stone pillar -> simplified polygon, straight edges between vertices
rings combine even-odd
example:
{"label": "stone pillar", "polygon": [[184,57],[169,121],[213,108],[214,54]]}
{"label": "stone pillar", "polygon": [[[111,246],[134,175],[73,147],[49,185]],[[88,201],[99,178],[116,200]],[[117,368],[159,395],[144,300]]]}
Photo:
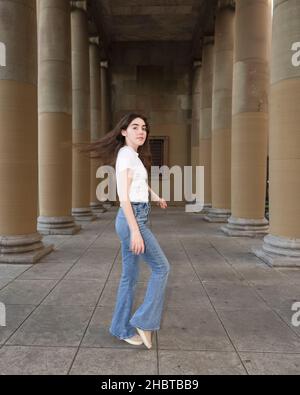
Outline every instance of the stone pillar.
{"label": "stone pillar", "polygon": [[[89,52],[88,23],[86,11],[86,2],[79,1],[72,2],[71,23],[72,64],[72,77],[73,121],[73,143],[90,143],[90,97]],[[90,158],[85,154],[79,153],[77,149],[73,149],[73,196],[72,211],[73,215],[77,221],[90,221],[96,218],[93,214],[90,207]]]}
{"label": "stone pillar", "polygon": [[212,207],[205,219],[210,222],[227,222],[231,212],[231,135],[232,113],[232,91],[233,69],[234,26],[234,2],[227,0],[220,0],[219,2],[215,30],[215,51],[212,108]]}
{"label": "stone pillar", "polygon": [[38,89],[39,135],[39,201],[40,215],[38,219],[38,229],[41,233],[59,235],[75,233],[81,228],[75,224],[72,215],[72,101],[71,78],[71,42],[70,19],[70,3],[59,0],[39,0],[38,27],[38,66],[39,70]]}
{"label": "stone pillar", "polygon": [[[102,136],[101,135],[101,87],[100,62],[99,37],[92,37],[90,40],[89,52],[90,60],[90,90],[91,94],[90,97],[91,119],[91,141],[99,140]],[[90,192],[91,200],[90,206],[94,214],[102,213],[107,211],[99,201],[96,196],[96,192],[99,181],[96,177],[97,170],[101,164],[101,160],[91,159],[91,188]]]}
{"label": "stone pillar", "polygon": [[110,131],[111,125],[111,117],[110,94],[109,89],[110,91],[109,82],[109,78],[108,61],[101,61],[100,63],[101,69],[100,67],[101,79],[101,134],[104,135]]}
{"label": "stone pillar", "polygon": [[0,263],[34,263],[53,250],[53,246],[44,246],[41,234],[37,232],[38,190],[38,133],[37,110],[37,41],[36,4],[35,0],[23,0],[22,2],[3,0],[0,4],[0,38],[1,42],[0,83],[0,181],[1,188],[0,195]]}
{"label": "stone pillar", "polygon": [[[108,61],[101,61],[100,66],[101,64],[101,135],[103,136],[109,132],[111,128],[111,117],[110,94],[109,74],[108,65]],[[110,208],[113,204],[113,202],[109,200],[104,202],[104,207]]]}
{"label": "stone pillar", "polygon": [[193,172],[192,187],[195,194],[196,188],[196,166],[199,166],[199,158],[200,160],[199,151],[200,131],[200,127],[201,95],[201,83],[202,65],[202,61],[195,61],[193,65],[193,70],[192,103],[192,117],[191,140],[191,164],[193,168]]}
{"label": "stone pillar", "polygon": [[270,50],[271,0],[236,0],[235,34],[234,67],[233,79],[232,158],[232,215],[222,229],[228,236],[254,236],[268,233],[268,222],[265,217],[265,209],[267,170],[268,116],[269,64]]}
{"label": "stone pillar", "polygon": [[270,111],[270,234],[265,237],[262,250],[254,252],[267,263],[274,266],[300,266],[300,164],[300,136],[299,132],[300,118],[299,104],[300,100],[300,71],[299,52],[300,30],[300,2],[296,0],[284,1],[275,0],[274,4],[273,25],[273,37],[271,71]]}
{"label": "stone pillar", "polygon": [[202,65],[202,78],[201,85],[202,89],[201,98],[200,125],[199,159],[199,165],[204,167],[205,184],[204,197],[204,210],[201,212],[204,213],[211,208],[211,148],[212,128],[212,94],[213,72],[214,37],[205,37],[203,42]]}

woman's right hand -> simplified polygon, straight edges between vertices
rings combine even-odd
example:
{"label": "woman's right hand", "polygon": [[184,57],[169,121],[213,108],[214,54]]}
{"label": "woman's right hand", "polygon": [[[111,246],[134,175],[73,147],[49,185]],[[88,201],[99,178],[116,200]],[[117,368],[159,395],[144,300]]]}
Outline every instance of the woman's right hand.
{"label": "woman's right hand", "polygon": [[134,254],[138,255],[142,253],[144,253],[145,248],[144,243],[144,241],[139,230],[140,229],[138,229],[131,232],[131,250],[133,253]]}

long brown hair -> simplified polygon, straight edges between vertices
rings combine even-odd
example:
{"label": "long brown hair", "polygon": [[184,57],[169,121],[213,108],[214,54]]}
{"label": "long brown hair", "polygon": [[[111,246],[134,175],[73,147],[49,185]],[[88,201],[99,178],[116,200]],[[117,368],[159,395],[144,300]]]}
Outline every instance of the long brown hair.
{"label": "long brown hair", "polygon": [[81,143],[73,144],[78,150],[81,153],[87,153],[91,159],[99,159],[103,165],[115,166],[116,161],[119,150],[125,145],[125,136],[123,136],[121,132],[128,129],[129,125],[136,119],[139,118],[143,119],[146,125],[147,136],[144,145],[138,148],[139,157],[148,171],[151,169],[151,156],[149,140],[149,136],[150,130],[148,121],[146,117],[135,113],[128,113],[118,122],[114,129],[101,138],[90,143]]}

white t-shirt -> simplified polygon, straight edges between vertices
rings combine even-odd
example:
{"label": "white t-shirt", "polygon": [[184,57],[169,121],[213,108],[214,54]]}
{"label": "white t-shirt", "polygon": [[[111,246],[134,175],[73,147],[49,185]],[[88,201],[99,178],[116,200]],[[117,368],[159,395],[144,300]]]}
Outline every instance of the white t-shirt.
{"label": "white t-shirt", "polygon": [[133,177],[129,193],[129,200],[132,202],[149,202],[148,178],[148,174],[146,169],[142,161],[140,160],[139,155],[132,147],[126,145],[121,148],[118,153],[116,163],[116,171],[117,191],[120,200],[122,184],[121,183],[120,172],[128,168],[133,170]]}

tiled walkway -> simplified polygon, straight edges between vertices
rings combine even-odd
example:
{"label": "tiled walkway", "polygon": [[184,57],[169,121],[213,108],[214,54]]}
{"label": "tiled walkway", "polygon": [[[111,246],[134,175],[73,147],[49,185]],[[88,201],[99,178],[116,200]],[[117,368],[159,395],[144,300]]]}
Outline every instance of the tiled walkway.
{"label": "tiled walkway", "polygon": [[[165,307],[161,330],[155,334],[154,349],[148,350],[143,346],[134,347],[109,335],[108,329],[112,315],[121,268],[120,243],[113,226],[117,208],[113,207],[98,220],[85,226],[80,235],[45,237],[47,241],[55,243],[55,251],[36,265],[0,265],[0,302],[5,303],[7,312],[7,326],[0,328],[0,374],[203,374],[300,374],[300,329],[291,325],[291,306],[296,301],[300,301],[300,269],[288,269],[276,270],[268,267],[251,253],[251,247],[262,243],[261,239],[228,238],[219,229],[220,225],[205,223],[200,214],[186,214],[183,208],[152,209],[151,226],[171,264]],[[142,261],[140,281],[137,288],[136,307],[142,302],[149,273],[147,266]]]}

